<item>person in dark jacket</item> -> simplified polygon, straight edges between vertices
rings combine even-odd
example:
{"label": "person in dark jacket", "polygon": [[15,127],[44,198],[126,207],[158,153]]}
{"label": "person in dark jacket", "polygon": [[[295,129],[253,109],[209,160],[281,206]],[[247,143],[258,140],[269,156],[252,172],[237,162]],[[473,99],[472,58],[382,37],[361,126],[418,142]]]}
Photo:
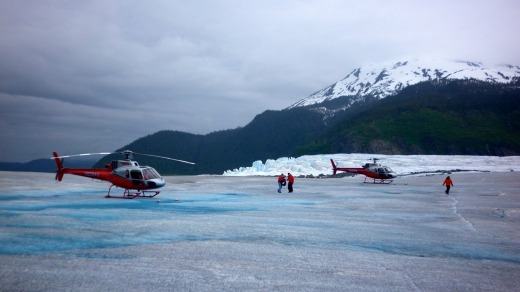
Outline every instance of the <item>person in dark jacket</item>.
{"label": "person in dark jacket", "polygon": [[287,177],[288,185],[288,192],[291,193],[293,192],[294,176],[290,173],[288,173],[288,179]]}

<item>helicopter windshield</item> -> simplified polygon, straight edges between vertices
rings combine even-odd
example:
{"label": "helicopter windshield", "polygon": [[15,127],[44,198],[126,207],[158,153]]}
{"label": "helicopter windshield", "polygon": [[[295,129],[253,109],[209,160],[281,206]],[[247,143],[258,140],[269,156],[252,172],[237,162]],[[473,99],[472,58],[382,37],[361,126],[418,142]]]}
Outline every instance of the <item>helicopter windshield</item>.
{"label": "helicopter windshield", "polygon": [[146,180],[160,178],[160,176],[155,169],[151,168],[145,168],[142,170],[144,179]]}
{"label": "helicopter windshield", "polygon": [[382,168],[377,168],[376,171],[379,175],[386,175],[395,173],[389,168],[387,167],[380,167]]}

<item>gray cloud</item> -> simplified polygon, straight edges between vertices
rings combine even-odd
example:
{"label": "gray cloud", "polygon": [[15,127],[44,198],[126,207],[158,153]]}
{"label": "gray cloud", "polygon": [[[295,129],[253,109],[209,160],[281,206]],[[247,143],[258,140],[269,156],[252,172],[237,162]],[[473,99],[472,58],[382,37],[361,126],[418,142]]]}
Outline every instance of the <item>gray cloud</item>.
{"label": "gray cloud", "polygon": [[519,41],[516,35],[520,5],[517,1],[348,1],[207,1],[0,1],[0,140],[0,161],[25,161],[48,156],[55,149],[65,154],[114,150],[142,136],[164,129],[178,130],[201,134],[245,125],[257,114],[268,109],[281,109],[342,78],[353,69],[364,64],[411,56],[432,56],[498,63],[520,64]]}

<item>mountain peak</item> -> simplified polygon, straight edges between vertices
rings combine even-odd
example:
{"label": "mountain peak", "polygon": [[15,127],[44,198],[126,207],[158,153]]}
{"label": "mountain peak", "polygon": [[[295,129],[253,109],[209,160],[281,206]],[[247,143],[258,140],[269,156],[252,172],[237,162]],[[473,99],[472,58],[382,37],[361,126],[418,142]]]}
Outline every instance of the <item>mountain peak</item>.
{"label": "mountain peak", "polygon": [[319,104],[323,102],[346,96],[358,97],[369,96],[375,97],[380,99],[398,92],[408,86],[416,84],[420,82],[438,79],[474,79],[483,81],[505,83],[512,81],[513,77],[520,77],[520,66],[504,65],[486,66],[479,62],[458,60],[454,61],[439,60],[423,58],[424,59],[398,60],[376,64],[371,64],[357,68],[352,71],[343,79],[321,90],[314,93],[290,106],[289,108],[300,107]]}

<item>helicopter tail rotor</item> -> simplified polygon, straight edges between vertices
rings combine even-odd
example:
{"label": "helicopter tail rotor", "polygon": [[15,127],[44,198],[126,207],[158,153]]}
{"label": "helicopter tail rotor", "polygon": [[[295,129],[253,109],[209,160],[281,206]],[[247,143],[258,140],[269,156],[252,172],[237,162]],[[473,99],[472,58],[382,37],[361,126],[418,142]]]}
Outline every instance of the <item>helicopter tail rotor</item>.
{"label": "helicopter tail rotor", "polygon": [[337,171],[337,167],[333,160],[334,159],[330,159],[332,165],[333,171],[333,175],[336,175]]}
{"label": "helicopter tail rotor", "polygon": [[57,167],[56,176],[55,175],[55,180],[60,181],[62,180],[64,173],[63,162],[63,158],[59,158],[61,157],[55,152],[53,152],[54,159],[56,163]]}

